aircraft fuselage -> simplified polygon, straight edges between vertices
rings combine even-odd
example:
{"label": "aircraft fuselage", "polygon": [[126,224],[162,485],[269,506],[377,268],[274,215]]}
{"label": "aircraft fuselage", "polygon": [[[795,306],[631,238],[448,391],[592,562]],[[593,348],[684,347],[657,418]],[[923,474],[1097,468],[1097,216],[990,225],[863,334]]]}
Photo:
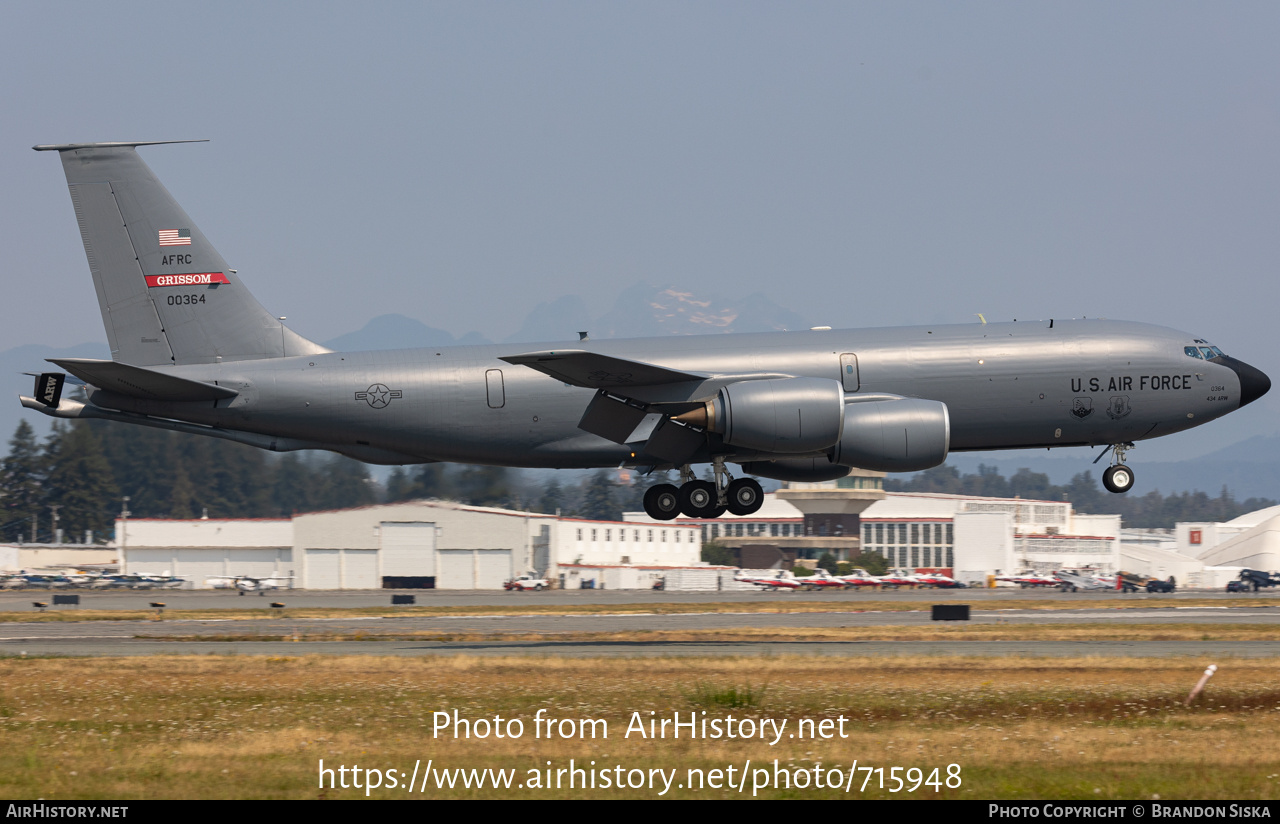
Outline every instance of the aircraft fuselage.
{"label": "aircraft fuselage", "polygon": [[[1192,358],[1184,350],[1195,343],[1191,335],[1156,325],[1103,320],[1044,321],[576,342],[563,345],[675,369],[713,373],[775,373],[842,380],[847,397],[879,393],[942,401],[950,413],[950,451],[1113,444],[1167,435],[1213,420],[1252,400],[1246,366],[1231,358]],[[213,402],[156,402],[93,391],[89,400],[100,406],[229,429],[310,441],[353,454],[383,452],[414,459],[560,468],[613,466],[635,460],[634,448],[584,432],[576,426],[595,392],[498,359],[526,348],[517,344],[323,354],[173,367],[174,374],[235,389],[237,397]],[[719,454],[735,461],[768,457],[726,446]]]}

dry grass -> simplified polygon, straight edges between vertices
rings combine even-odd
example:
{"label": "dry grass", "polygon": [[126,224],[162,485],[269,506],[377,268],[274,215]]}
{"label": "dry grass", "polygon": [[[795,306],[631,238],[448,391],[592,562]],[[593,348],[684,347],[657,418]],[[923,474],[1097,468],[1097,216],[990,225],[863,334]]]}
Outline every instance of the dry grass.
{"label": "dry grass", "polygon": [[1280,641],[1280,625],[1220,624],[1109,624],[1100,623],[1012,624],[945,624],[830,627],[751,627],[708,629],[533,632],[516,630],[495,632],[385,629],[373,628],[354,631],[331,631],[326,628],[284,623],[261,628],[265,631],[191,635],[136,635],[149,640],[188,642],[301,641],[310,642],[366,641],[409,641],[446,643],[529,642],[549,642],[565,644],[606,643],[629,643],[633,644],[771,642],[779,643],[953,641]]}
{"label": "dry grass", "polygon": [[[295,607],[277,611],[280,616],[298,618],[446,616],[591,615],[739,613],[785,614],[804,613],[913,612],[927,611],[930,604],[917,600],[900,600],[861,593],[850,593],[848,600],[802,600],[804,596],[791,593],[759,593],[761,600],[755,601],[556,605],[536,603],[537,595],[524,593],[511,596],[520,602],[507,605],[473,605],[346,608]],[[1015,610],[1127,609],[1167,609],[1201,607],[1259,608],[1280,606],[1275,597],[1241,596],[1228,601],[1217,598],[1185,598],[1179,599],[1115,594],[1104,597],[1080,597],[1016,598],[972,602],[973,614]],[[155,610],[103,610],[62,608],[50,611],[0,611],[0,623],[147,620],[155,617]],[[257,608],[166,609],[164,619],[205,620],[211,619],[252,620],[278,614],[264,604]],[[939,599],[963,602],[963,593],[939,592]],[[288,592],[272,593],[275,600],[288,601]],[[162,592],[149,597],[163,598]]]}
{"label": "dry grass", "polygon": [[[959,790],[918,790],[914,796],[977,798],[1275,798],[1280,762],[1280,660],[1224,660],[1201,701],[1186,710],[1181,703],[1207,663],[1200,660],[876,658],[639,659],[298,657],[164,657],[124,659],[0,659],[0,796],[8,798],[259,798],[360,797],[364,790],[318,790],[318,763],[411,771],[417,759],[439,766],[528,770],[567,766],[568,759],[637,768],[714,768],[751,761],[796,768],[859,765],[932,767],[960,763],[964,782]],[[787,719],[846,717],[848,738],[827,740],[643,740],[621,737],[631,713],[707,712],[707,717]],[[522,718],[527,732],[523,738],[457,740],[431,737],[432,711],[456,709],[464,717]],[[532,717],[542,707],[558,718],[604,718],[610,723],[608,740],[540,740],[532,738]],[[457,789],[412,797],[654,797],[650,790],[477,791]],[[669,797],[738,795],[730,790],[671,790]],[[767,792],[770,796],[819,797],[832,791],[812,789]],[[403,789],[372,791],[375,797],[411,797]],[[869,796],[892,798],[873,783]]]}

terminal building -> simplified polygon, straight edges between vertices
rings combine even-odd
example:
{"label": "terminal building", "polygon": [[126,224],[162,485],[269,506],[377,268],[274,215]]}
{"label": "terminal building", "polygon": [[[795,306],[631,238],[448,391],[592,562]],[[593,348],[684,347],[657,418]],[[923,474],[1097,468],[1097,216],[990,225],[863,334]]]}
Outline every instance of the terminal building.
{"label": "terminal building", "polygon": [[[856,566],[860,553],[877,553],[886,559],[890,567],[944,572],[966,583],[984,583],[989,576],[1028,570],[1088,569],[1111,575],[1120,569],[1120,515],[1080,515],[1066,502],[981,497],[945,494],[884,492],[883,474],[857,470],[849,477],[826,483],[791,483],[768,495],[758,513],[741,517],[726,515],[712,521],[681,518],[668,522],[700,527],[704,541],[713,541],[731,550],[744,568],[786,568],[814,561],[826,553]],[[638,512],[624,514],[628,521],[652,523],[646,514]]]}

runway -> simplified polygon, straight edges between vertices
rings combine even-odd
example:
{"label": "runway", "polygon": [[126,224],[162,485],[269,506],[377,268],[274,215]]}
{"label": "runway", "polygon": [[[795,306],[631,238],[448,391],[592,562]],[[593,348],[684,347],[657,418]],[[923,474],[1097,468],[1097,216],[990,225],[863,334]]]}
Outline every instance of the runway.
{"label": "runway", "polygon": [[[820,599],[831,610],[805,613],[737,612],[608,614],[604,603],[599,614],[547,615],[530,614],[296,618],[265,613],[261,619],[187,619],[0,623],[0,655],[131,656],[161,654],[342,655],[363,654],[409,656],[435,655],[700,656],[806,655],[829,656],[978,655],[1169,657],[1173,656],[1224,656],[1267,657],[1280,655],[1280,641],[1093,640],[1003,641],[981,640],[915,641],[805,640],[804,630],[933,626],[927,601],[939,601],[934,592],[913,611],[862,611],[854,600]],[[1000,625],[1263,625],[1280,625],[1280,606],[1177,606],[1176,600],[1159,609],[1137,601],[1132,609],[1106,609],[1085,598],[1073,609],[1005,609],[997,597],[971,598],[975,606],[970,622],[939,622],[948,628]],[[745,629],[784,630],[795,633],[795,641],[760,640],[699,641],[625,640],[626,633],[732,630]],[[385,593],[307,593],[306,606],[332,605],[335,600],[351,607],[366,599],[386,603]],[[110,599],[121,604],[120,609],[137,608],[126,593],[95,593],[93,608]],[[208,593],[177,593],[203,606],[213,602]],[[454,594],[460,601],[494,599],[491,593]],[[232,606],[242,606],[246,599],[220,594]],[[600,633],[625,637],[598,640]],[[312,640],[324,635],[336,640]],[[298,636],[302,641],[278,640]]]}
{"label": "runway", "polygon": [[[880,592],[845,590],[832,592],[768,591],[673,592],[645,590],[554,590],[534,592],[455,590],[364,590],[358,591],[280,590],[242,595],[230,590],[30,590],[18,591],[0,590],[0,611],[31,611],[33,601],[51,602],[53,594],[79,594],[83,609],[145,610],[151,601],[163,601],[172,609],[243,609],[266,606],[271,601],[285,602],[289,607],[360,608],[390,606],[391,594],[414,595],[418,606],[508,606],[528,604],[564,606],[585,605],[724,603],[828,603],[837,608],[858,608],[858,603],[876,600],[929,603],[980,603],[985,608],[997,608],[1000,602],[1020,600],[1069,600],[1085,606],[1091,603],[1162,604],[1189,599],[1210,599],[1228,606],[1247,596],[1216,591],[1184,591],[1171,594],[1125,594],[1113,591],[1062,593],[1055,589],[1000,588],[996,589],[903,589]],[[1262,592],[1247,598],[1260,598],[1280,605],[1280,592]]]}

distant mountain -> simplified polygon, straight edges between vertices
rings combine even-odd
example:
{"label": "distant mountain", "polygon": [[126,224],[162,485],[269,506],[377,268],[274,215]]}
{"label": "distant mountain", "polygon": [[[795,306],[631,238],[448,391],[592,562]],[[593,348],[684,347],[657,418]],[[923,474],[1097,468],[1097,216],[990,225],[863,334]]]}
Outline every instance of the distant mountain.
{"label": "distant mountain", "polygon": [[[759,293],[730,299],[701,295],[671,286],[656,287],[641,283],[622,291],[612,309],[594,320],[581,296],[569,295],[538,304],[530,311],[519,329],[503,340],[507,342],[577,341],[579,332],[587,331],[595,339],[794,330],[806,329],[810,326],[800,315],[777,305]],[[397,313],[375,317],[364,328],[324,342],[324,346],[343,351],[375,350],[490,343],[475,331],[458,338],[450,333]]]}
{"label": "distant mountain", "polygon": [[417,320],[398,314],[388,314],[373,318],[361,329],[324,342],[324,346],[339,351],[359,351],[430,347],[490,342],[473,331],[459,339],[447,331],[428,326]]}
{"label": "distant mountain", "polygon": [[623,291],[612,309],[596,321],[591,330],[592,336],[602,338],[781,331],[808,329],[808,322],[793,311],[780,307],[759,293],[728,298],[696,293],[687,289],[671,286],[656,287],[641,283]]}
{"label": "distant mountain", "polygon": [[592,331],[593,324],[585,304],[581,297],[574,295],[568,295],[549,302],[540,303],[529,313],[520,329],[505,339],[508,342],[563,341],[577,340],[579,331]]}
{"label": "distant mountain", "polygon": [[[1280,500],[1280,435],[1253,437],[1197,458],[1179,461],[1142,461],[1138,455],[1131,456],[1127,463],[1135,470],[1137,481],[1132,494],[1142,494],[1157,489],[1164,494],[1199,490],[1216,497],[1225,486],[1238,501],[1253,497]],[[1098,481],[1107,464],[1106,457],[1097,464],[1090,463],[1098,452],[1087,453],[1081,450],[1078,458],[1044,457],[1042,452],[1030,451],[980,455],[952,454],[947,461],[964,473],[975,473],[979,464],[997,467],[1006,477],[1023,468],[1048,475],[1052,483],[1065,484],[1076,474],[1089,470]]]}

